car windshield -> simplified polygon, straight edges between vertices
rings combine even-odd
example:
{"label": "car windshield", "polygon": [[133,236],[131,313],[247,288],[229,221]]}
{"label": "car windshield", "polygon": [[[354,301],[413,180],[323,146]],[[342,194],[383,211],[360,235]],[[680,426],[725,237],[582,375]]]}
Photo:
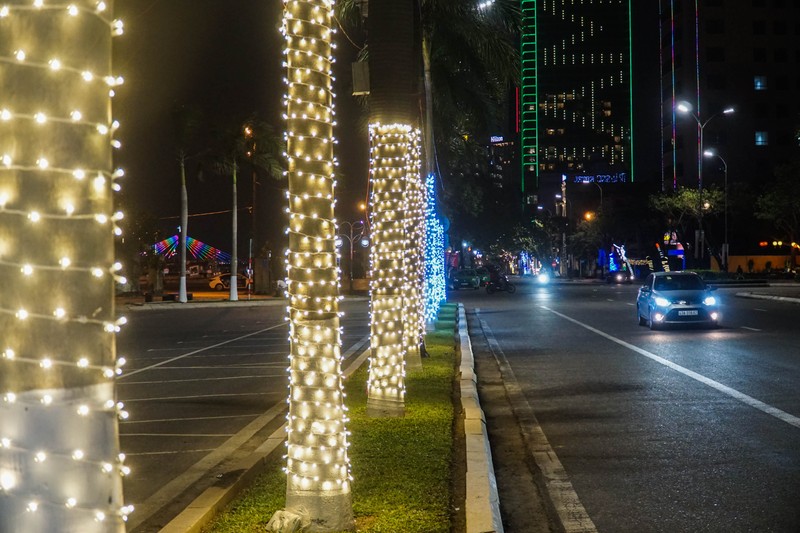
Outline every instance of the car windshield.
{"label": "car windshield", "polygon": [[705,287],[701,279],[697,276],[691,275],[692,276],[682,275],[680,276],[664,276],[656,278],[655,282],[654,289],[660,291],[685,290],[703,290]]}

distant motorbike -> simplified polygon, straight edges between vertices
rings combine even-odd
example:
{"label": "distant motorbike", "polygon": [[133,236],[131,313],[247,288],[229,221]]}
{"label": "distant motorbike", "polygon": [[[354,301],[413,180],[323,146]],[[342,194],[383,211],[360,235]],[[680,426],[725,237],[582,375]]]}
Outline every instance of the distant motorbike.
{"label": "distant motorbike", "polygon": [[515,285],[512,284],[504,274],[497,280],[490,280],[486,286],[486,290],[487,294],[492,294],[495,292],[504,291],[510,293],[514,293],[516,289]]}

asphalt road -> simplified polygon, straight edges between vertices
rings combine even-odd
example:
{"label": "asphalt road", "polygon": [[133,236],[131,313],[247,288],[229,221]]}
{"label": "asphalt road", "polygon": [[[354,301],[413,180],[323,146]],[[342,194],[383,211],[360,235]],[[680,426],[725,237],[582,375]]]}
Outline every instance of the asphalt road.
{"label": "asphalt road", "polygon": [[[478,349],[481,339],[503,373],[503,384],[515,415],[488,419],[493,449],[502,449],[502,430],[492,424],[517,424],[528,440],[528,458],[536,457],[540,464],[529,467],[540,483],[559,490],[554,511],[568,518],[567,531],[631,532],[800,532],[800,332],[797,319],[800,306],[793,303],[736,298],[737,289],[719,289],[723,315],[721,329],[675,329],[654,332],[637,325],[634,305],[637,286],[593,284],[561,284],[543,287],[519,280],[516,294],[457,291],[449,296],[464,303],[470,318],[470,336]],[[522,504],[514,497],[514,484],[503,493],[503,479],[499,479],[501,507],[507,532],[531,531],[518,520]],[[494,457],[498,477],[502,475],[504,457]]]}
{"label": "asphalt road", "polygon": [[[129,321],[118,337],[118,354],[128,360],[124,374],[118,381],[118,394],[131,416],[120,424],[121,446],[133,471],[124,484],[126,504],[133,504],[136,510],[129,521],[129,531],[137,533],[157,531],[214,481],[221,465],[245,455],[284,423],[287,380],[288,330],[285,299],[259,302],[221,303],[200,307],[192,304],[145,307],[125,313]],[[367,344],[368,323],[366,298],[343,301],[343,353],[348,357],[358,355]]]}

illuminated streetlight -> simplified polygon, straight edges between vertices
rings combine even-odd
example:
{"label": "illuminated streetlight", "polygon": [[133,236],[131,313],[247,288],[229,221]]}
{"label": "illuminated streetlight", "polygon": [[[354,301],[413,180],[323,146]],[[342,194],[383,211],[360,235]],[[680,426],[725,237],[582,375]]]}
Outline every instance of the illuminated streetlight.
{"label": "illuminated streetlight", "polygon": [[693,112],[693,108],[691,104],[685,101],[682,101],[677,104],[675,109],[682,114],[687,114],[691,116],[697,124],[699,134],[698,139],[699,143],[697,156],[698,168],[698,234],[700,240],[695,250],[695,258],[703,257],[702,228],[702,190],[703,186],[702,171],[702,161],[704,150],[703,146],[704,134],[704,128],[711,120],[720,115],[726,115],[731,114],[735,111],[733,107],[728,107],[712,115],[703,121],[697,114]]}
{"label": "illuminated streetlight", "polygon": [[724,241],[722,248],[723,270],[727,272],[728,268],[729,247],[728,238],[728,168],[725,159],[713,150],[705,150],[702,156],[709,157],[716,157],[722,162],[724,175]]}
{"label": "illuminated streetlight", "polygon": [[[341,231],[336,235],[340,239],[347,239],[349,248],[349,293],[353,291],[353,272],[354,244],[359,241],[361,246],[366,248],[369,244],[369,240],[365,233],[365,225],[363,220],[352,222],[347,221],[339,223],[339,227],[347,226],[348,233]],[[341,245],[343,241],[339,240],[337,243],[337,247]]]}
{"label": "illuminated streetlight", "polygon": [[704,121],[696,114],[693,111],[691,104],[685,101],[681,101],[676,106],[676,110],[682,114],[686,114],[692,117],[696,122],[698,127],[699,135],[698,166],[698,189],[702,191],[702,155],[704,151],[703,144],[704,128],[711,120],[720,115],[726,115],[731,114],[735,111],[733,107],[728,107],[712,115]]}

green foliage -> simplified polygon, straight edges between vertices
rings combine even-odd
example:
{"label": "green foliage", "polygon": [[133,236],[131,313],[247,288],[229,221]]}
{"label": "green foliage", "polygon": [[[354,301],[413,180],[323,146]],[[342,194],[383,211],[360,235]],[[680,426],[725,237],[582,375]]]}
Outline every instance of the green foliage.
{"label": "green foliage", "polygon": [[761,219],[771,221],[777,229],[786,233],[793,242],[800,234],[800,161],[777,167],[775,174],[776,178],[756,200],[755,216]]}
{"label": "green foliage", "polygon": [[[451,485],[451,468],[454,461],[452,428],[454,413],[451,395],[455,374],[454,357],[455,304],[446,304],[441,309],[435,330],[426,336],[426,345],[430,357],[423,360],[424,369],[407,374],[406,417],[398,419],[375,419],[366,416],[366,387],[367,369],[365,365],[346,381],[346,389],[350,420],[348,428],[351,432],[350,459],[354,478],[352,494],[357,531],[361,533],[445,533],[450,531]],[[277,456],[270,461],[265,473],[204,531],[211,533],[237,533],[262,531],[274,512],[282,508],[285,502],[286,479],[280,470],[284,461]]]}

